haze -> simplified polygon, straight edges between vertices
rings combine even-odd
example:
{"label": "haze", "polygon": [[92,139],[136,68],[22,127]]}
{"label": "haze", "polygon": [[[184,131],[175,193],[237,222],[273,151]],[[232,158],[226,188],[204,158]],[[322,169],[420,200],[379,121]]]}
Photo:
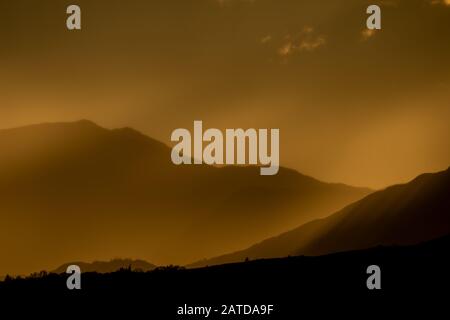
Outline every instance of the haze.
{"label": "haze", "polygon": [[409,180],[418,174],[447,168],[450,162],[449,136],[450,96],[450,8],[448,1],[430,0],[377,1],[382,9],[382,32],[365,31],[366,8],[372,1],[240,0],[76,1],[82,10],[82,32],[65,30],[67,1],[1,1],[0,5],[0,129],[34,123],[88,119],[107,127],[130,126],[169,145],[172,130],[190,126],[194,120],[202,120],[208,128],[280,128],[280,164],[326,181],[378,188]]}

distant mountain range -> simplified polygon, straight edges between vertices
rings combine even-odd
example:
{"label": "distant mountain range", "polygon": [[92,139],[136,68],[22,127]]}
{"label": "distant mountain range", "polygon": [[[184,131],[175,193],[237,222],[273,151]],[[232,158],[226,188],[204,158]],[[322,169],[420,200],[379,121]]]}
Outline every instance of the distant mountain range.
{"label": "distant mountain range", "polygon": [[0,239],[0,274],[26,274],[33,271],[51,268],[64,262],[78,260],[83,261],[108,260],[112,257],[137,257],[159,264],[186,264],[200,259],[235,251],[314,219],[324,217],[371,193],[369,189],[351,187],[341,184],[324,183],[283,167],[276,176],[260,176],[258,167],[175,166],[171,163],[169,147],[130,128],[108,130],[86,120],[76,122],[41,124],[0,131]]}
{"label": "distant mountain range", "polygon": [[91,263],[81,262],[73,262],[64,264],[50,272],[59,274],[66,273],[67,267],[71,265],[75,265],[79,266],[82,272],[112,273],[120,270],[121,269],[126,269],[132,271],[141,271],[145,272],[153,270],[157,267],[143,260],[121,259],[114,259],[109,261],[95,261]]}
{"label": "distant mountain range", "polygon": [[321,255],[329,253],[368,248],[381,245],[407,245],[419,243],[450,234],[450,168],[445,171],[437,173],[421,175],[409,183],[401,185],[396,185],[369,195],[363,199],[349,205],[331,216],[304,224],[296,229],[266,240],[244,250],[195,263],[191,267],[229,263],[253,259],[281,257],[303,255]]}

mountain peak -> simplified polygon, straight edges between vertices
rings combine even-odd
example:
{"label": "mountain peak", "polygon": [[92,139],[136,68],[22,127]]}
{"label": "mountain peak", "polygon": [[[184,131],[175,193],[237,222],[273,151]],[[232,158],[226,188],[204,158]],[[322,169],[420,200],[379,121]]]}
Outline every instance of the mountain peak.
{"label": "mountain peak", "polygon": [[[82,119],[74,122],[72,123],[82,125],[86,126],[99,127],[101,127],[92,121],[87,119]],[[69,121],[68,123],[70,123]]]}

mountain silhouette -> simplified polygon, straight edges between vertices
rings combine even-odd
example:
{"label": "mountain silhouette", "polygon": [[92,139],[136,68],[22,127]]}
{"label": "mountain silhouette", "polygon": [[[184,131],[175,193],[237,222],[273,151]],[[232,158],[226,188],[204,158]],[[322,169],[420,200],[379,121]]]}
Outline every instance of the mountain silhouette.
{"label": "mountain silhouette", "polygon": [[50,272],[59,274],[66,273],[67,267],[71,265],[75,265],[79,266],[82,272],[110,273],[118,271],[121,269],[125,269],[133,271],[141,271],[145,272],[153,270],[157,267],[143,260],[121,259],[114,259],[109,261],[95,261],[91,263],[81,262],[73,262],[64,264]]}
{"label": "mountain silhouette", "polygon": [[409,183],[401,185],[396,185],[374,193],[348,206],[329,217],[309,222],[293,230],[259,243],[244,250],[195,263],[191,266],[213,265],[254,259],[280,257],[285,257],[291,255],[321,255],[329,253],[368,248],[380,245],[408,245],[430,240],[446,235],[450,233],[450,198],[448,194],[450,187],[450,168],[443,172],[420,175]]}
{"label": "mountain silhouette", "polygon": [[[82,273],[81,289],[77,293],[66,288],[67,274],[42,273],[25,277],[9,277],[0,283],[0,294],[5,297],[2,301],[17,300],[27,305],[39,301],[44,306],[73,305],[74,300],[78,307],[73,309],[84,313],[94,311],[114,315],[120,310],[128,314],[143,315],[151,309],[152,316],[161,319],[180,319],[175,312],[179,307],[195,303],[212,306],[220,306],[224,304],[263,303],[273,304],[275,312],[265,319],[291,319],[307,312],[316,315],[326,312],[334,316],[341,313],[346,315],[356,313],[359,319],[365,311],[391,313],[394,308],[404,314],[414,300],[421,306],[426,305],[427,314],[438,307],[447,308],[448,299],[444,289],[450,284],[448,251],[450,246],[450,235],[427,242],[408,246],[380,246],[363,250],[350,251],[314,257],[294,257],[259,260],[194,269],[188,269],[172,267],[160,268],[147,272],[134,272],[126,270],[105,274],[95,273]],[[373,265],[379,266],[381,274],[381,290],[369,290],[367,286],[368,275],[367,268]],[[222,311],[212,312],[208,319],[223,319]],[[231,313],[231,319],[239,319]],[[248,315],[239,318],[253,317]]]}
{"label": "mountain silhouette", "polygon": [[169,147],[130,128],[108,130],[86,120],[76,122],[40,124],[0,131],[0,244],[1,260],[0,273],[25,274],[75,260],[85,261],[108,260],[112,257],[137,257],[159,264],[183,264],[237,250],[311,220],[325,216],[369,194],[372,190],[337,184],[324,183],[282,167],[276,176],[261,176],[258,167],[215,167],[203,165],[175,166],[171,161]]}

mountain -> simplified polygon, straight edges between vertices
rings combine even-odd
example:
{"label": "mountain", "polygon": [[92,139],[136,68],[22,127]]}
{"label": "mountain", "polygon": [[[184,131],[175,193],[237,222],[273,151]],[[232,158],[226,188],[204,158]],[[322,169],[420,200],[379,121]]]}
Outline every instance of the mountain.
{"label": "mountain", "polygon": [[368,248],[380,245],[409,245],[433,239],[450,233],[450,168],[445,171],[437,173],[420,175],[412,181],[406,184],[393,186],[381,191],[376,192],[348,206],[329,217],[309,222],[295,229],[264,241],[244,250],[193,264],[192,266],[211,265],[242,261],[249,259],[281,257],[292,255],[321,255],[329,253]]}
{"label": "mountain", "polygon": [[0,131],[0,236],[1,274],[23,274],[52,267],[68,261],[79,260],[83,261],[108,260],[112,257],[137,257],[159,264],[183,264],[236,250],[315,218],[323,217],[369,194],[371,190],[338,184],[324,183],[282,167],[276,176],[261,176],[258,167],[230,167],[218,168],[204,165],[176,166],[171,161],[169,147],[130,128],[108,130],[86,120],[76,122],[40,124]]}
{"label": "mountain", "polygon": [[143,260],[121,259],[114,259],[109,261],[95,261],[91,263],[81,262],[77,262],[67,263],[62,265],[56,269],[50,272],[59,274],[66,273],[67,267],[71,265],[75,265],[79,266],[82,272],[112,273],[120,270],[121,269],[129,269],[133,271],[143,271],[145,272],[153,270],[157,267]]}

